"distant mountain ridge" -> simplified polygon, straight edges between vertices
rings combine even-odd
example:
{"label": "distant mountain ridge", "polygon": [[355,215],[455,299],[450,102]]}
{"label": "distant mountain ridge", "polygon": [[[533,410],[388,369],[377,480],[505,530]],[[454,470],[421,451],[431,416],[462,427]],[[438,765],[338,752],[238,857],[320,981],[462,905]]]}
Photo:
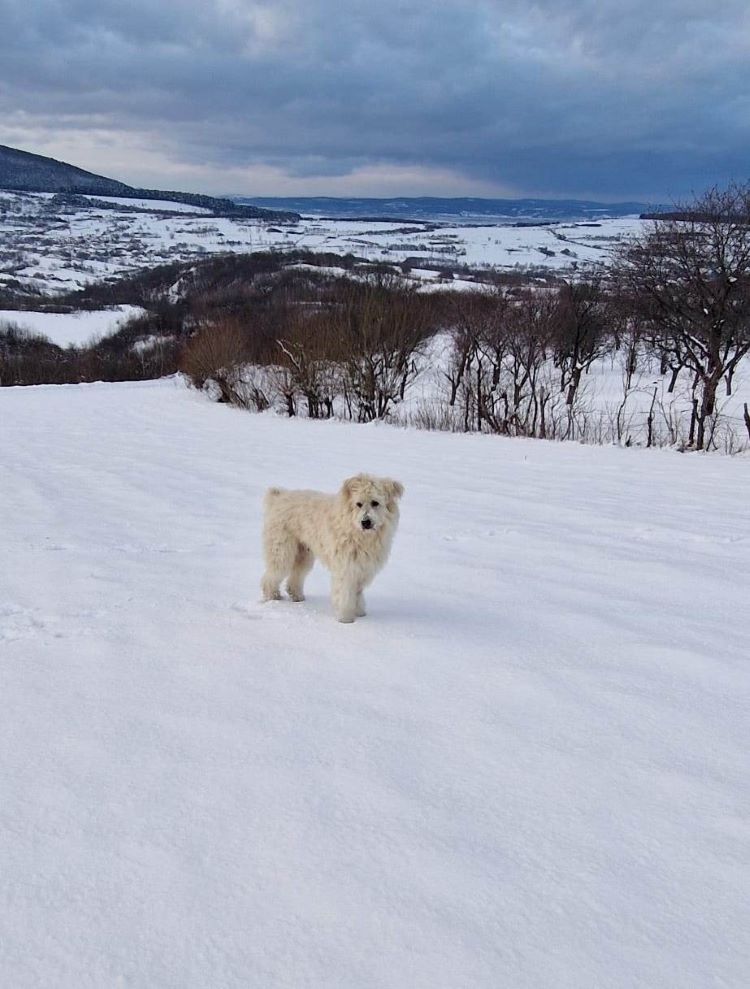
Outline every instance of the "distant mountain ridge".
{"label": "distant mountain ridge", "polygon": [[255,218],[277,221],[297,220],[297,213],[284,210],[266,209],[250,204],[240,204],[230,199],[214,197],[198,194],[137,188],[115,180],[89,172],[76,166],[47,157],[0,144],[0,188],[23,192],[37,192],[117,197],[138,199],[171,201],[212,210],[216,215]]}
{"label": "distant mountain ridge", "polygon": [[652,203],[636,202],[604,203],[586,200],[506,199],[488,199],[472,197],[445,198],[437,197],[346,198],[320,197],[252,197],[234,196],[234,202],[262,207],[292,210],[298,213],[336,219],[345,218],[369,219],[419,220],[424,222],[457,221],[476,223],[497,221],[538,223],[568,221],[594,222],[599,219],[633,216],[660,211],[662,207]]}

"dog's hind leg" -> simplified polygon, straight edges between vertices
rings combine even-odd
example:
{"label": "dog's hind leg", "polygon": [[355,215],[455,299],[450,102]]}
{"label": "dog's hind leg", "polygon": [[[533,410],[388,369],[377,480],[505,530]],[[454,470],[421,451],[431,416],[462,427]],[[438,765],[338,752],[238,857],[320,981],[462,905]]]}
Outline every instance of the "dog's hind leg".
{"label": "dog's hind leg", "polygon": [[287,590],[291,600],[297,602],[304,601],[304,582],[307,575],[314,565],[314,557],[311,551],[307,547],[302,544],[298,544],[296,553],[292,569],[287,581]]}
{"label": "dog's hind leg", "polygon": [[272,572],[266,571],[261,581],[262,601],[277,600],[281,600],[280,584],[283,579],[284,575]]}
{"label": "dog's hind leg", "polygon": [[262,596],[262,601],[281,600],[280,585],[283,579],[292,572],[294,566],[298,543],[287,535],[286,537],[272,539],[266,538],[264,547],[265,551],[266,569],[261,582]]}
{"label": "dog's hind leg", "polygon": [[364,617],[367,613],[363,591],[360,587],[357,592],[356,601],[356,617]]}

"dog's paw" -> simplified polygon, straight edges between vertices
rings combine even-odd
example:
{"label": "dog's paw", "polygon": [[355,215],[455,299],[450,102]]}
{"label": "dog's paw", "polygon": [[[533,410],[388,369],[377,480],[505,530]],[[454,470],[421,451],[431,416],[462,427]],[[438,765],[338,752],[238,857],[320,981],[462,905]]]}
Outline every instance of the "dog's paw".
{"label": "dog's paw", "polygon": [[296,592],[288,591],[289,597],[291,601],[297,603],[305,601],[305,597],[304,593],[300,592]]}
{"label": "dog's paw", "polygon": [[354,614],[350,614],[341,614],[337,616],[337,620],[341,623],[349,624],[354,622],[356,617]]}

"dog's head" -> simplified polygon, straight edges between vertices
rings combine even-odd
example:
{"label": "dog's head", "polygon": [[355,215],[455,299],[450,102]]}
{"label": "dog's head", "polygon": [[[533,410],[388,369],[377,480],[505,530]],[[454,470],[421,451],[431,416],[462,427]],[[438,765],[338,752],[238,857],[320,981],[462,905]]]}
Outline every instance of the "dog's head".
{"label": "dog's head", "polygon": [[341,497],[354,527],[361,531],[374,533],[398,519],[398,501],[403,494],[404,488],[399,482],[385,478],[379,478],[364,474],[360,474],[345,480],[341,490]]}

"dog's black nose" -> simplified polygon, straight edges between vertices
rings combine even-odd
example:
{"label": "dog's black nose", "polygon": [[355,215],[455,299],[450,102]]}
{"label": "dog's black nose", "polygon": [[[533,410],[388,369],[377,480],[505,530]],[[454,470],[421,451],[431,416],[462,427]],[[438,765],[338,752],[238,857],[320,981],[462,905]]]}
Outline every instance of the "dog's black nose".
{"label": "dog's black nose", "polygon": [[361,524],[363,529],[371,529],[373,524],[371,520],[367,518],[366,518],[362,520]]}

